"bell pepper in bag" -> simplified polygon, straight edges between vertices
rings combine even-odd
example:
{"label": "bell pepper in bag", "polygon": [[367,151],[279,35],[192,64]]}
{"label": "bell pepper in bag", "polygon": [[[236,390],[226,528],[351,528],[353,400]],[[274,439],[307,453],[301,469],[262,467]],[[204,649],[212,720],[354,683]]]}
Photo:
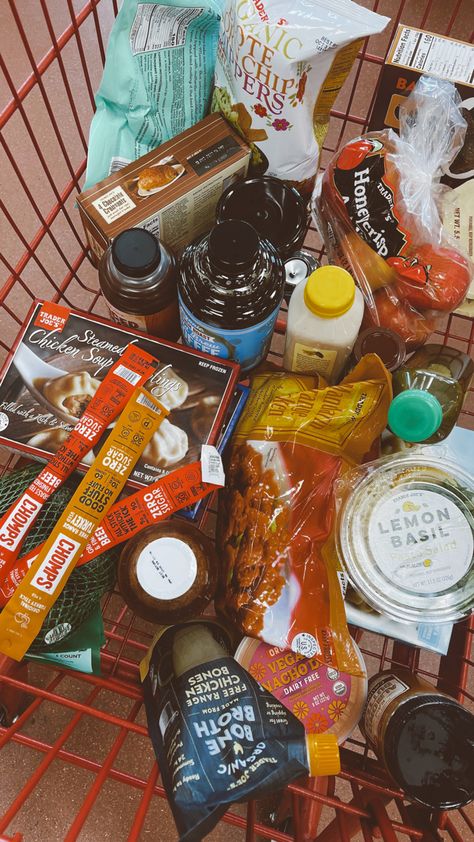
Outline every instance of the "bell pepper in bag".
{"label": "bell pepper in bag", "polygon": [[411,350],[424,343],[436,325],[436,318],[457,308],[464,298],[469,287],[473,267],[455,244],[451,243],[443,229],[438,211],[437,200],[441,190],[438,178],[462,145],[467,125],[461,113],[459,94],[450,82],[422,76],[411,94],[400,107],[400,138],[391,130],[373,132],[349,142],[331,161],[322,178],[320,190],[315,200],[315,213],[331,259],[348,269],[358,282],[366,301],[365,326],[381,325],[397,332]]}
{"label": "bell pepper in bag", "polygon": [[234,437],[226,486],[220,494],[218,525],[218,545],[223,558],[223,573],[217,605],[245,634],[283,648],[290,648],[307,657],[316,657],[335,668],[356,674],[361,670],[348,633],[338,574],[338,564],[333,535],[335,482],[350,466],[360,463],[385,426],[392,393],[390,375],[377,355],[366,355],[340,385],[327,387],[319,377],[281,373],[258,374],[254,377],[251,394]]}

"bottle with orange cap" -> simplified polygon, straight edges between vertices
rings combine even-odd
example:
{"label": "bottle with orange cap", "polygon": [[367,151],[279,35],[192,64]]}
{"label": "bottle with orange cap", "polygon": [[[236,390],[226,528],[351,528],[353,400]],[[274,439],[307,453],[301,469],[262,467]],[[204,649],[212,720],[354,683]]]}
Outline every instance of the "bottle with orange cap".
{"label": "bottle with orange cap", "polygon": [[320,374],[331,384],[338,382],[358,335],[364,311],[364,300],[352,277],[345,269],[335,266],[323,266],[312,272],[306,282],[297,286],[290,300],[288,315],[285,350],[283,363],[286,370],[311,374],[316,373]]}

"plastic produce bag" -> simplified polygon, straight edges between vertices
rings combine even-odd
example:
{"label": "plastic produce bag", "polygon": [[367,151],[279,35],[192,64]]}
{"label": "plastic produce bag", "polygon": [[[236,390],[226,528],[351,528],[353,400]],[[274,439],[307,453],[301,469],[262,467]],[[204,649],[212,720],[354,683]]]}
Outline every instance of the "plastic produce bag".
{"label": "plastic produce bag", "polygon": [[111,32],[102,80],[96,96],[97,109],[91,124],[85,189],[192,126],[208,113],[211,97],[222,0],[161,0],[157,3],[146,0],[124,0]]}
{"label": "plastic produce bag", "polygon": [[[52,645],[52,641],[57,640],[60,631],[63,644],[69,641],[69,636],[75,633],[86,619],[96,610],[102,596],[115,585],[118,548],[103,552],[88,564],[75,569],[59,598],[45,619],[39,634],[30,647],[29,654],[40,652]],[[78,483],[78,475],[73,475],[46,501],[33,527],[26,537],[22,549],[26,554],[47,539],[51,533],[58,519],[73,495]],[[38,474],[38,463],[25,468],[14,471],[0,478],[0,516],[12,504]],[[0,581],[0,592],[5,588],[5,596],[10,597],[10,581]]]}
{"label": "plastic produce bag", "polygon": [[389,20],[348,0],[295,0],[290,4],[281,0],[226,0],[220,29],[212,110],[221,112],[252,148],[251,169],[255,175],[268,174],[290,182],[309,197],[317,170],[320,151],[328,128],[329,112],[351,68],[364,37],[383,31]]}
{"label": "plastic produce bag", "polygon": [[318,657],[324,663],[353,674],[360,674],[360,665],[348,632],[338,574],[338,564],[333,532],[335,481],[351,466],[358,464],[384,429],[392,393],[390,375],[379,358],[372,354],[365,356],[339,386],[327,387],[319,377],[281,373],[258,374],[254,378],[249,399],[234,437],[226,486],[220,493],[218,525],[218,544],[223,560],[223,574],[216,606],[247,635],[260,638],[271,644],[296,651],[307,657]]}
{"label": "plastic produce bag", "polygon": [[456,309],[463,300],[470,284],[471,264],[455,244],[450,242],[442,226],[438,210],[438,199],[445,188],[439,184],[439,177],[462,146],[467,125],[461,113],[459,93],[451,82],[422,76],[411,94],[400,106],[400,137],[391,130],[370,133],[351,141],[332,159],[323,176],[314,205],[318,225],[324,237],[330,260],[344,266],[353,274],[365,297],[366,308],[363,326],[380,325],[390,328],[400,335],[410,350],[423,344],[436,325],[436,317]]}

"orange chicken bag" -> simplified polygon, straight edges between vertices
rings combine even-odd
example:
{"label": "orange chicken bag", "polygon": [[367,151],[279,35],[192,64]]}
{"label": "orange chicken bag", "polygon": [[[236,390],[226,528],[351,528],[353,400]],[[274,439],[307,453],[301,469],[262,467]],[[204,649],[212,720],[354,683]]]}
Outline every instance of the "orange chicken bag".
{"label": "orange chicken bag", "polygon": [[338,574],[339,570],[333,534],[335,508],[334,483],[348,468],[361,462],[386,425],[387,414],[392,395],[390,375],[378,357],[373,354],[364,357],[340,385],[328,387],[318,376],[279,373],[257,374],[253,379],[251,393],[234,438],[225,490],[221,491],[218,524],[218,545],[223,558],[223,573],[217,607],[246,634],[283,648],[290,648],[306,657],[316,657],[337,669],[358,673],[360,669],[348,631]]}

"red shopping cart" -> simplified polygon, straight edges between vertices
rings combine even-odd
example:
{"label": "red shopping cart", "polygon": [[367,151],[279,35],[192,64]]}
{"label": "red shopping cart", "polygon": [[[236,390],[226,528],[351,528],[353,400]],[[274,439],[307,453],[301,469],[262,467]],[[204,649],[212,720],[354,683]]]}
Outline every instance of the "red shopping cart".
{"label": "red shopping cart", "polygon": [[[109,594],[103,604],[106,634],[101,677],[36,665],[13,665],[8,659],[0,660],[0,839],[30,842],[86,840],[172,840],[177,838],[147,734],[137,667],[151,640],[152,628],[131,615],[118,593]],[[96,270],[91,266],[74,202],[85,171],[88,129],[105,54],[105,45],[117,8],[117,0],[37,0],[4,0],[2,7],[2,110],[0,115],[3,183],[1,206],[6,220],[2,259],[5,268],[0,286],[0,362],[7,354],[34,297],[47,298],[106,316],[99,293]],[[342,775],[313,787],[302,782],[290,786],[279,806],[277,827],[271,821],[276,806],[252,802],[228,812],[209,840],[253,842],[259,838],[287,842],[317,838],[320,842],[416,839],[425,842],[446,839],[464,842],[474,837],[473,817],[468,808],[451,813],[431,813],[409,803],[389,781],[357,730],[342,749]],[[399,21],[466,40],[471,0],[358,0],[393,19],[386,32],[365,42],[334,110],[321,164],[344,142],[364,130],[384,56]],[[448,654],[442,657],[368,633],[355,632],[371,674],[394,664],[406,665],[467,705],[474,703],[470,649],[474,627],[465,621],[455,627]],[[448,317],[438,339],[473,354],[474,321],[454,315]],[[474,395],[469,392],[461,423],[474,427]],[[281,337],[275,336],[271,359],[281,360]],[[306,246],[320,252],[317,233],[311,229]],[[10,469],[15,459],[4,453],[4,470]],[[207,524],[212,528],[212,510]]]}

